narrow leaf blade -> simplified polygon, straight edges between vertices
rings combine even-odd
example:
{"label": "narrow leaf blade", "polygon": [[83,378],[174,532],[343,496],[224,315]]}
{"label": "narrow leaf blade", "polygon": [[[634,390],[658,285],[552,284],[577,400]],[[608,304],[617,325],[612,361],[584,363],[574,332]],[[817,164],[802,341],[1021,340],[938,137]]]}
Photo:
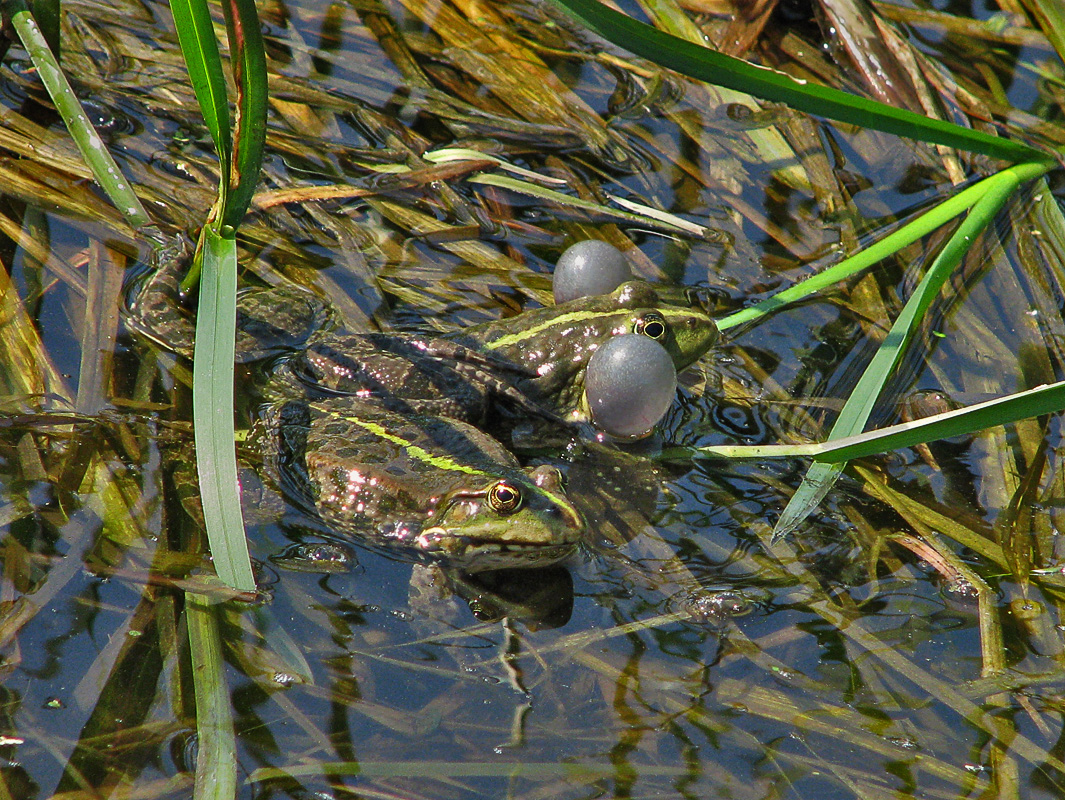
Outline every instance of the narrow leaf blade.
{"label": "narrow leaf blade", "polygon": [[33,16],[26,8],[24,2],[13,3],[12,25],[35,66],[41,79],[61,116],[82,157],[111,201],[133,228],[151,235],[151,220],[136,194],[109,153],[106,145],[93,127]]}
{"label": "narrow leaf blade", "polygon": [[846,279],[882,260],[889,257],[968,210],[987,190],[986,182],[995,180],[993,176],[969,187],[939,203],[933,208],[846,259],[779,292],[756,304],[716,321],[719,329],[723,330],[756,320],[788,304],[809,296],[833,284]]}
{"label": "narrow leaf blade", "polygon": [[913,421],[847,437],[832,439],[822,443],[785,445],[725,445],[684,448],[663,452],[666,457],[706,456],[741,459],[812,457],[819,462],[831,463],[860,458],[971,433],[1037,416],[1065,411],[1065,381],[1042,386]]}
{"label": "narrow leaf blade", "polygon": [[212,227],[205,228],[193,369],[193,408],[197,461],[205,522],[214,563],[220,580],[243,592],[255,592],[255,585],[244,529],[236,467],[233,403],[234,351],[236,313],[236,246],[233,238],[221,237]]}
{"label": "narrow leaf blade", "polygon": [[229,171],[229,163],[233,147],[230,129],[230,118],[224,73],[210,14],[206,0],[171,0],[170,4],[184,60],[206,125],[213,139],[220,161],[223,187]]}
{"label": "narrow leaf blade", "polygon": [[227,232],[238,227],[250,203],[259,179],[265,142],[268,94],[265,50],[259,20],[253,0],[222,0],[230,46],[231,62],[237,94],[237,111],[235,127],[236,142],[229,179],[229,190],[222,213],[222,231]]}

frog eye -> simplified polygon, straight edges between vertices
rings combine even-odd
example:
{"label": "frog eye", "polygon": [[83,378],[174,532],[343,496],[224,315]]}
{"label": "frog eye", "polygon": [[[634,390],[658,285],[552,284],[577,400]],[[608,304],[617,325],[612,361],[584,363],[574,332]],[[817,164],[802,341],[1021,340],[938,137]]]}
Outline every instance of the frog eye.
{"label": "frog eye", "polygon": [[636,320],[633,329],[634,333],[646,336],[654,340],[658,340],[664,337],[667,330],[666,323],[663,317],[656,312],[649,312]]}
{"label": "frog eye", "polygon": [[505,481],[499,481],[488,490],[488,502],[493,510],[502,514],[511,514],[517,511],[522,505],[522,496],[520,490]]}

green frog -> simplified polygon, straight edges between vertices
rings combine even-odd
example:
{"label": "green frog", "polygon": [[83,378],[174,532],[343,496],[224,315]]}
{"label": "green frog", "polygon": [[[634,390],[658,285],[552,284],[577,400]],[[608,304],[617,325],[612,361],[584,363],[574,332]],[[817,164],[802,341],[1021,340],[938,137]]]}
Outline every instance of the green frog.
{"label": "green frog", "polygon": [[[586,422],[589,417],[584,396],[584,374],[592,353],[611,336],[636,332],[661,342],[679,370],[689,365],[716,343],[719,333],[713,320],[700,310],[663,301],[654,286],[642,281],[629,281],[608,295],[580,298],[558,306],[528,311],[507,319],[488,322],[440,336],[399,333],[338,334],[326,303],[310,291],[294,285],[245,291],[238,300],[237,361],[247,363],[282,353],[288,354],[276,371],[277,396],[303,395],[313,399],[339,395],[374,398],[397,411],[443,415],[479,425],[499,401],[547,418]],[[130,327],[168,349],[192,358],[193,324],[181,310],[178,290],[182,258],[170,258],[144,285],[130,306]]]}
{"label": "green frog", "polygon": [[584,530],[584,520],[563,492],[561,473],[554,467],[521,468],[515,457],[493,438],[467,423],[445,417],[396,413],[375,402],[345,397],[311,402],[292,400],[269,407],[253,435],[283,491],[299,504],[309,506],[332,530],[383,545],[395,545],[442,558],[469,573],[514,566],[539,567],[559,561],[574,550]]}
{"label": "green frog", "polygon": [[[585,422],[590,419],[583,385],[588,361],[597,348],[612,336],[632,332],[657,340],[670,355],[678,371],[691,364],[714,345],[720,335],[713,320],[698,309],[664,303],[653,285],[634,279],[606,295],[580,298],[557,306],[531,310],[506,319],[478,324],[433,339],[401,334],[374,334],[330,335],[311,341],[293,365],[310,385],[344,393],[380,393],[408,399],[427,399],[437,396],[429,385],[445,386],[449,392],[462,382],[483,389],[477,403],[465,398],[465,407],[483,416],[490,393],[530,410],[542,409],[568,421]],[[411,370],[391,368],[396,355],[410,365],[427,358],[435,359],[435,366],[416,375],[424,390],[415,384]],[[432,411],[455,416],[454,408]]]}
{"label": "green frog", "polygon": [[697,308],[670,304],[653,285],[638,279],[622,284],[610,294],[579,298],[556,306],[526,311],[515,317],[475,325],[448,335],[447,340],[470,346],[532,373],[531,377],[518,376],[514,382],[518,388],[570,419],[588,421],[587,404],[584,397],[584,377],[591,354],[613,336],[629,333],[644,335],[660,343],[670,355],[678,372],[695,362],[717,342],[720,333],[711,318]]}

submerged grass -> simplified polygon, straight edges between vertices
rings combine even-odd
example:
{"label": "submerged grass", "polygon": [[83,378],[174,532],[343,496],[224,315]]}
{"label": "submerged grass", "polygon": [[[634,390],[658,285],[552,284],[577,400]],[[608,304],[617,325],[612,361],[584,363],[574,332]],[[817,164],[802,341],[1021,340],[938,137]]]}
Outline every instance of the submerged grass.
{"label": "submerged grass", "polygon": [[195,775],[194,796],[197,800],[228,800],[235,796],[237,781],[237,758],[230,698],[224,674],[223,651],[218,628],[217,607],[201,594],[187,592],[185,612],[193,661],[193,674],[198,738]]}

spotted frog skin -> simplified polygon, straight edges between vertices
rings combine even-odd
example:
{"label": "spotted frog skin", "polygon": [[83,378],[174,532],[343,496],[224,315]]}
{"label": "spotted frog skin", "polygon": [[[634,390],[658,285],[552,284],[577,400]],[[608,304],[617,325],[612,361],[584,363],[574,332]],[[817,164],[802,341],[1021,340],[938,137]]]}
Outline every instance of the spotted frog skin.
{"label": "spotted frog skin", "polygon": [[465,423],[444,417],[396,413],[373,402],[344,397],[314,402],[288,401],[269,408],[255,436],[269,442],[261,448],[271,453],[268,459],[285,493],[312,509],[335,531],[383,545],[395,545],[440,558],[470,572],[518,566],[543,566],[560,560],[573,552],[584,530],[584,521],[563,492],[561,475],[554,467],[521,468],[514,456],[492,437]]}
{"label": "spotted frog skin", "polygon": [[445,336],[449,340],[493,356],[509,364],[520,373],[513,382],[518,390],[569,420],[588,421],[587,404],[584,397],[584,379],[590,356],[613,336],[629,333],[644,335],[657,341],[667,350],[678,372],[688,366],[709,350],[719,339],[719,331],[711,318],[696,308],[672,305],[663,301],[653,285],[635,279],[623,284],[610,294],[579,298],[557,306],[527,311],[512,318],[479,324]]}
{"label": "spotted frog skin", "polygon": [[[587,363],[596,349],[615,335],[636,332],[661,342],[679,371],[692,363],[716,343],[719,333],[713,320],[700,310],[663,300],[654,286],[642,281],[629,281],[608,295],[580,298],[561,305],[527,311],[513,317],[472,326],[441,336],[394,333],[337,334],[325,303],[310,291],[294,285],[243,292],[238,303],[237,362],[252,362],[280,353],[289,354],[279,372],[277,396],[303,394],[313,400],[339,394],[376,399],[396,411],[444,415],[480,425],[497,401],[548,418],[587,421],[589,417],[583,391]],[[193,329],[178,300],[179,271],[166,265],[146,283],[131,305],[130,326],[170,350],[191,358]]]}

